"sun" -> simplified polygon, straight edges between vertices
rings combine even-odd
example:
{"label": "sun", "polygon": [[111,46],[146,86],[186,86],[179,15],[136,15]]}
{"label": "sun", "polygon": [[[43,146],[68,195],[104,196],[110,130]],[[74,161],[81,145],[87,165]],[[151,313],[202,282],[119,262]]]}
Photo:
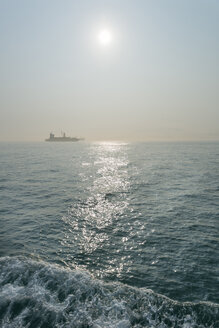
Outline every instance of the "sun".
{"label": "sun", "polygon": [[106,29],[104,29],[100,31],[98,35],[98,40],[101,45],[105,46],[109,45],[112,41],[112,35],[110,31]]}

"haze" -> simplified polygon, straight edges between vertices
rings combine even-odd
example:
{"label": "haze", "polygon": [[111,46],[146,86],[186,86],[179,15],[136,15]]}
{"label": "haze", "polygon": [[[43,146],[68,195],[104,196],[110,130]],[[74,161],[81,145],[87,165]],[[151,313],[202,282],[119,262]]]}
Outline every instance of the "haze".
{"label": "haze", "polygon": [[219,2],[215,0],[186,0],[182,1],[168,0],[131,1],[127,0],[94,1],[20,0],[0,0],[0,40],[1,44],[0,61],[0,141],[40,141],[45,139],[51,131],[58,135],[63,131],[69,136],[80,136],[88,140],[162,141],[193,140],[219,140],[219,21]]}

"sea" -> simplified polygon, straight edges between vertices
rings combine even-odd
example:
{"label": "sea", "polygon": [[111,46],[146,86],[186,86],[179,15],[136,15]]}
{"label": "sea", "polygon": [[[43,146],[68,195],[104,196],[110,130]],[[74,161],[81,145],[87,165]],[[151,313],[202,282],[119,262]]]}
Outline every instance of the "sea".
{"label": "sea", "polygon": [[165,327],[186,328],[219,328],[219,163],[219,142],[186,142],[171,143],[77,142],[61,143],[0,143],[0,327],[9,328],[60,328],[120,328]]}

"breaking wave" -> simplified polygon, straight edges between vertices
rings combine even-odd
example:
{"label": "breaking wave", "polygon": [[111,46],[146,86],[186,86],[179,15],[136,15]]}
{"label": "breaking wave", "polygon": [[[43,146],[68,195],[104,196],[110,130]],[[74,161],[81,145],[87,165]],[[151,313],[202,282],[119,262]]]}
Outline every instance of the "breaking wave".
{"label": "breaking wave", "polygon": [[102,328],[157,327],[161,328],[172,327],[194,328],[201,327],[216,328],[219,322],[219,305],[207,302],[191,303],[180,303],[146,289],[139,289],[118,283],[107,283],[94,279],[89,273],[77,270],[69,270],[43,262],[38,262],[22,257],[2,257],[0,261],[0,326],[5,328],[20,327],[26,327],[30,328],[37,327],[53,327]]}

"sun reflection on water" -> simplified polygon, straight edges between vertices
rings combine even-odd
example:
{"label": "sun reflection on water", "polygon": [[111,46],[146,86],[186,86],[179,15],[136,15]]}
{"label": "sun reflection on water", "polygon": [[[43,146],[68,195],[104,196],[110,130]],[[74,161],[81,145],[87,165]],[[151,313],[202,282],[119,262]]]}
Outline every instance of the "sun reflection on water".
{"label": "sun reflection on water", "polygon": [[[78,203],[73,204],[69,211],[69,215],[63,218],[68,227],[64,239],[62,243],[64,247],[72,248],[72,252],[69,252],[69,262],[74,261],[77,257],[77,264],[81,259],[82,266],[86,267],[86,261],[90,263],[94,258],[98,263],[98,258],[104,262],[104,255],[109,264],[107,249],[110,249],[112,253],[117,251],[114,246],[111,237],[114,231],[118,235],[117,223],[123,216],[129,204],[128,194],[130,186],[128,171],[128,162],[127,150],[128,144],[122,143],[111,143],[105,142],[103,143],[96,143],[91,145],[87,160],[82,163],[82,170],[81,179],[87,182],[87,187]],[[118,266],[112,258],[112,265],[108,266],[107,270],[122,270],[123,265]]]}

